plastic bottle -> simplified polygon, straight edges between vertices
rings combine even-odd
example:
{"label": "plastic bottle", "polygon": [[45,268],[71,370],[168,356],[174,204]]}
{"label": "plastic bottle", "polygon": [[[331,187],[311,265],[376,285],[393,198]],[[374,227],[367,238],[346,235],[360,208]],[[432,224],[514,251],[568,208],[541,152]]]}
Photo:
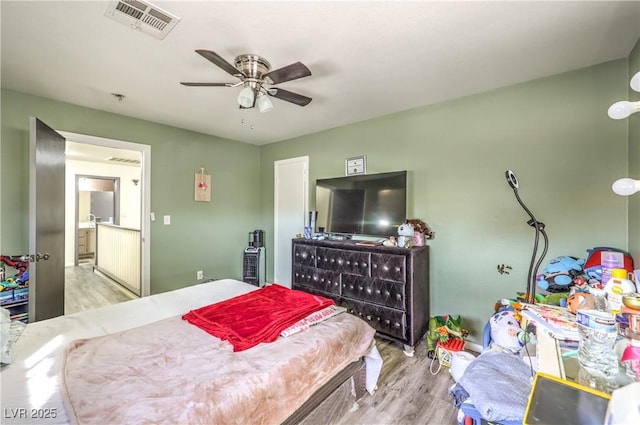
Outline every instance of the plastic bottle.
{"label": "plastic bottle", "polygon": [[636,287],[634,283],[626,278],[628,272],[624,269],[616,269],[611,270],[611,277],[604,287],[606,293],[609,306],[613,314],[619,314],[623,305],[622,298],[623,295],[635,292]]}
{"label": "plastic bottle", "polygon": [[578,306],[576,321],[578,325],[579,337],[579,350],[578,359],[582,368],[589,373],[596,376],[615,377],[618,373],[618,362],[614,350],[617,334],[615,316],[609,311],[605,290],[593,288],[590,291],[594,299],[595,305],[592,309],[582,309]]}
{"label": "plastic bottle", "polygon": [[603,288],[611,278],[611,271],[615,268],[620,268],[624,267],[624,260],[623,253],[614,251],[601,251],[601,283]]}

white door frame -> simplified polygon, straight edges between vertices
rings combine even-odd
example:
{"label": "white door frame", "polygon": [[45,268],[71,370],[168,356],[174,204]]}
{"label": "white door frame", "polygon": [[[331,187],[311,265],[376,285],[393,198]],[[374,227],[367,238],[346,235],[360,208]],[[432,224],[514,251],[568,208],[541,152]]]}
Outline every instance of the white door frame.
{"label": "white door frame", "polygon": [[99,146],[137,151],[141,152],[141,188],[142,198],[140,228],[142,245],[141,254],[141,297],[150,295],[150,197],[150,185],[151,181],[150,177],[151,163],[151,146],[143,144],[99,137],[68,132],[62,131],[57,131],[68,140],[74,142],[91,144]]}
{"label": "white door frame", "polygon": [[300,212],[301,223],[300,232],[302,233],[305,222],[305,215],[309,207],[309,156],[301,156],[303,157],[298,157],[275,161],[274,162],[274,264],[273,268],[274,272],[274,281],[278,281],[278,266],[280,259],[278,258],[279,246],[279,236],[280,231],[278,223],[279,207],[278,181],[279,177],[279,167],[282,165],[294,163],[302,163],[303,167],[303,172],[300,177],[301,179],[303,195],[303,208]]}

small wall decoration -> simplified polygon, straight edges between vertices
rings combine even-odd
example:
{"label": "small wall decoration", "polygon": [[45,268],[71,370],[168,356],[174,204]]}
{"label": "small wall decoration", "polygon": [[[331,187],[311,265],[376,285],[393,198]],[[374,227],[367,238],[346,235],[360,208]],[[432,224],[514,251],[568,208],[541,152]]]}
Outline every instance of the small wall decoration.
{"label": "small wall decoration", "polygon": [[200,172],[195,174],[195,195],[194,200],[197,202],[211,202],[211,191],[210,187],[211,183],[211,175],[205,173],[205,169],[203,165],[200,169]]}
{"label": "small wall decoration", "polygon": [[345,163],[345,174],[348,175],[366,174],[366,156],[358,156],[356,157],[346,158]]}

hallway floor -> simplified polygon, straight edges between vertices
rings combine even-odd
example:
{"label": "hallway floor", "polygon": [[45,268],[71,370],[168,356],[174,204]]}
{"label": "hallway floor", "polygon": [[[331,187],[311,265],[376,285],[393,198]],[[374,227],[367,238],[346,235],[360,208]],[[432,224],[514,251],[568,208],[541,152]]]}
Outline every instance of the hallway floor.
{"label": "hallway floor", "polygon": [[78,267],[65,267],[65,315],[118,303],[139,298],[111,280],[98,273],[94,273],[90,262],[82,262]]}

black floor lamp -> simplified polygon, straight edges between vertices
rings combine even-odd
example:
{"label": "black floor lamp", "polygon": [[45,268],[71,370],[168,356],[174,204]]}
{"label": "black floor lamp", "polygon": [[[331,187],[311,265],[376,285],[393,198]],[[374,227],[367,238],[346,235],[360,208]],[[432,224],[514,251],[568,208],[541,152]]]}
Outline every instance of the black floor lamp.
{"label": "black floor lamp", "polygon": [[[524,301],[528,303],[535,303],[536,285],[536,278],[539,267],[548,250],[548,237],[546,233],[544,223],[538,221],[519,196],[518,191],[519,186],[517,178],[512,170],[507,170],[504,174],[509,185],[513,190],[516,198],[518,202],[529,216],[530,220],[526,223],[535,229],[535,237],[532,256],[528,273],[527,287],[526,289]],[[540,234],[544,239],[544,248],[540,257],[536,262]]]}

